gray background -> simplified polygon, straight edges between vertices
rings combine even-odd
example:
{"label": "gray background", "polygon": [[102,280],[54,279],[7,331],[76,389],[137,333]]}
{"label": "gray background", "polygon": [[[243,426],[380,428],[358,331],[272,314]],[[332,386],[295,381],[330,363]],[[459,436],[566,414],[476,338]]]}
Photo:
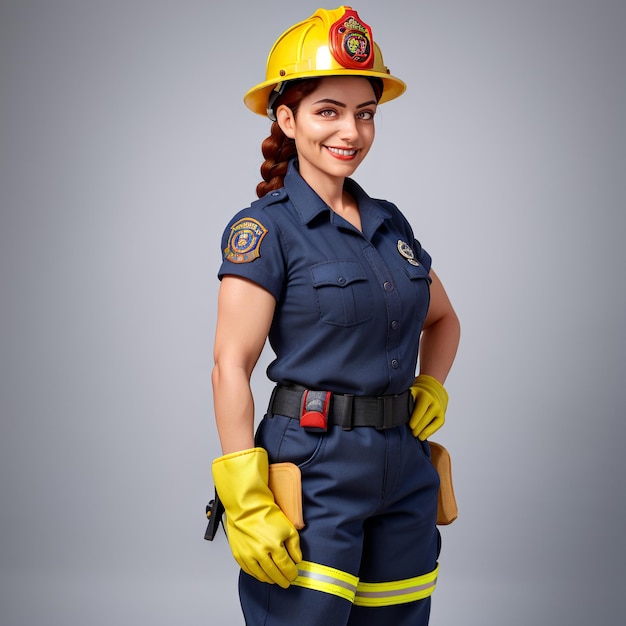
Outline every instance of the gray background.
{"label": "gray background", "polygon": [[[279,33],[320,6],[314,3],[263,2],[2,0],[0,11],[0,357],[0,621],[1,625],[242,624],[236,593],[236,568],[222,533],[212,545],[203,541],[205,504],[212,492],[210,461],[219,454],[210,387],[220,234],[229,216],[253,200],[268,122],[243,108],[242,93],[263,79],[266,54]],[[436,437],[452,452],[460,519],[445,529],[439,586],[434,598],[432,626],[620,625],[624,623],[624,464],[625,266],[626,90],[624,77],[626,5],[622,0],[363,0],[354,6],[372,27],[388,66],[410,86],[405,96],[380,108],[375,147],[355,178],[373,195],[392,199],[406,212],[452,297],[464,326],[460,354],[447,384],[451,398],[446,427]],[[253,379],[261,414],[269,388],[263,371],[271,355],[265,353]]]}

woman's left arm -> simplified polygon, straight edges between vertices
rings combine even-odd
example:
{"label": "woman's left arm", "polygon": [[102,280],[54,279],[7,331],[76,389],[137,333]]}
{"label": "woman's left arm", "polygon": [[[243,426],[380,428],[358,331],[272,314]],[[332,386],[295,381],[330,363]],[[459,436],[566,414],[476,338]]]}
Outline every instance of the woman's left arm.
{"label": "woman's left arm", "polygon": [[420,346],[420,373],[431,376],[443,384],[451,368],[455,358],[460,338],[460,323],[444,288],[436,273],[431,270],[430,301],[429,309],[424,323]]}

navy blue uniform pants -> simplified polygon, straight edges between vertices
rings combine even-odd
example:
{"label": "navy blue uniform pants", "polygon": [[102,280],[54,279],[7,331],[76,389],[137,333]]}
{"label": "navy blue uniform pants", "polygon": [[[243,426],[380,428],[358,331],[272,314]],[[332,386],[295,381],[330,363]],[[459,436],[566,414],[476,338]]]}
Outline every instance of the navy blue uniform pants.
{"label": "navy blue uniform pants", "polygon": [[270,463],[289,461],[296,463],[302,471],[304,527],[300,532],[303,561],[298,578],[288,589],[260,582],[242,572],[239,585],[240,599],[247,626],[427,626],[429,617],[431,594],[435,587],[440,543],[436,522],[439,478],[431,462],[428,443],[415,439],[407,425],[385,430],[363,427],[345,431],[335,425],[325,433],[310,433],[301,428],[297,420],[281,416],[268,416],[261,421],[255,443],[268,451]]}

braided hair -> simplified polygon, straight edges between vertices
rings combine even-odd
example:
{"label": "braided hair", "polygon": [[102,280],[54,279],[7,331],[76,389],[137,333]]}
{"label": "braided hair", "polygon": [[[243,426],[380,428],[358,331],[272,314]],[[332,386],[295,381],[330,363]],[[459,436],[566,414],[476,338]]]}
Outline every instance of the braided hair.
{"label": "braided hair", "polygon": [[[256,192],[259,198],[271,191],[281,188],[287,171],[289,160],[297,155],[295,141],[284,134],[278,123],[274,121],[271,127],[270,134],[262,143],[261,150],[265,160],[260,169],[263,180],[257,185]],[[319,83],[317,78],[293,81],[288,83],[283,93],[276,101],[273,107],[275,111],[280,105],[284,105],[291,109],[296,114],[300,101],[314,91]]]}

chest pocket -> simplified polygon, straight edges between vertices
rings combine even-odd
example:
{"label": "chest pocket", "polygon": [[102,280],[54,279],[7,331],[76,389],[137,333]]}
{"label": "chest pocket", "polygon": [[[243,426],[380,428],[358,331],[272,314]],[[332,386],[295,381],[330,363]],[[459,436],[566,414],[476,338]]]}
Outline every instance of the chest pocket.
{"label": "chest pocket", "polygon": [[407,262],[401,266],[408,276],[414,289],[416,301],[414,310],[419,320],[423,323],[429,308],[430,298],[430,285],[432,280],[423,265],[415,266]]}
{"label": "chest pocket", "polygon": [[365,322],[372,317],[372,301],[371,290],[367,280],[367,276],[362,268],[357,262],[345,260],[338,260],[324,262],[311,267],[312,280],[321,321],[331,325],[344,326],[351,326]]}

